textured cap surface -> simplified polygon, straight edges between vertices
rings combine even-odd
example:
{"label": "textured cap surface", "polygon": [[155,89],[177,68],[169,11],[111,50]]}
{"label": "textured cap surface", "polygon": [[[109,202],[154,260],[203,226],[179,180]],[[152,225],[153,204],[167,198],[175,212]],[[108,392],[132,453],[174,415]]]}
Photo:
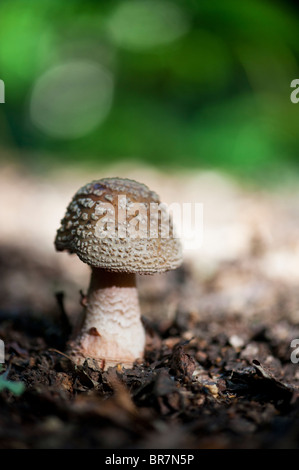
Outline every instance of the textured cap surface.
{"label": "textured cap surface", "polygon": [[94,267],[106,269],[111,271],[150,274],[175,269],[182,263],[181,245],[179,239],[174,236],[172,222],[165,205],[161,204],[158,195],[152,191],[146,186],[133,180],[117,178],[106,178],[89,183],[77,191],[69,205],[56,235],[55,246],[58,251],[66,250],[71,253],[76,253],[82,261]]}

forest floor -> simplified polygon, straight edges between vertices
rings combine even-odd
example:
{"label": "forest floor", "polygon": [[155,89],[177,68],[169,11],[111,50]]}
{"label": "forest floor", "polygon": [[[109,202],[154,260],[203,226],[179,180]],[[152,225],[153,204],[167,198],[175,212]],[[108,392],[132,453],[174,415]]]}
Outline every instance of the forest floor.
{"label": "forest floor", "polygon": [[[178,449],[298,448],[299,441],[299,353],[290,343],[299,337],[299,206],[295,191],[269,194],[237,187],[232,183],[214,175],[204,175],[186,185],[192,193],[193,200],[201,200],[205,206],[205,241],[198,255],[187,253],[183,266],[175,271],[155,276],[142,276],[139,280],[139,293],[147,339],[144,361],[136,363],[131,369],[111,368],[104,372],[90,359],[81,366],[76,366],[64,352],[75,317],[80,311],[80,289],[85,290],[88,283],[88,269],[77,259],[54,251],[53,240],[65,207],[72,195],[71,185],[38,183],[9,169],[3,177],[0,192],[10,195],[14,213],[0,214],[5,225],[0,237],[0,337],[5,343],[5,361],[0,367],[0,448],[31,448]],[[159,193],[159,184],[170,202],[178,188],[173,179],[164,185],[151,174],[147,182]],[[35,203],[38,213],[28,222]],[[142,173],[133,177],[145,181]],[[180,194],[187,201],[191,193]],[[54,202],[58,210],[53,218]],[[21,224],[16,228],[18,216]]]}

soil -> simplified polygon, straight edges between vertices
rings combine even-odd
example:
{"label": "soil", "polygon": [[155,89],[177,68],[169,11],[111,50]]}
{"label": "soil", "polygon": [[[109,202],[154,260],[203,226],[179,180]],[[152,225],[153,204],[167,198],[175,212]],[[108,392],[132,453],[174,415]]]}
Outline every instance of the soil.
{"label": "soil", "polygon": [[[102,449],[181,449],[298,448],[299,382],[298,365],[290,360],[291,353],[297,350],[289,348],[291,339],[299,338],[299,327],[286,315],[283,319],[280,313],[290,311],[290,300],[297,299],[296,292],[281,286],[270,286],[275,294],[267,306],[263,297],[263,307],[257,315],[245,315],[222,304],[217,296],[220,277],[247,276],[245,284],[250,284],[250,272],[241,266],[226,263],[219,272],[195,290],[198,284],[186,266],[159,279],[159,293],[154,299],[149,295],[157,280],[153,277],[143,277],[140,284],[141,300],[145,310],[160,305],[161,297],[168,302],[176,296],[181,298],[200,295],[204,302],[197,312],[179,307],[172,318],[155,319],[143,318],[147,334],[147,343],[144,362],[135,364],[132,369],[110,368],[103,373],[90,358],[81,367],[77,366],[63,353],[72,327],[64,307],[64,293],[56,294],[57,308],[42,317],[38,312],[17,310],[13,312],[1,311],[0,337],[5,339],[6,357],[1,373],[5,384],[0,393],[0,448],[51,449],[97,448]],[[214,295],[213,310],[207,308],[206,298]],[[22,391],[10,389],[10,385],[22,382]]]}
{"label": "soil", "polygon": [[[1,204],[0,259],[0,339],[5,343],[5,361],[0,367],[0,449],[262,449],[297,448],[299,443],[299,352],[296,348],[299,343],[299,228],[298,192],[272,194],[247,191],[216,175],[206,174],[177,180],[143,172],[133,177],[164,193],[163,200],[202,201],[205,207],[205,241],[203,249],[186,257],[183,266],[175,271],[156,276],[142,276],[139,280],[140,302],[147,339],[144,361],[135,364],[133,369],[111,368],[104,372],[89,358],[82,367],[76,366],[65,353],[67,342],[81,309],[80,300],[88,285],[89,270],[77,257],[55,252],[53,242],[55,233],[66,206],[81,180],[90,181],[93,175],[80,176],[79,181],[62,175],[59,180],[35,178],[10,169],[1,173],[0,196],[11,204]],[[110,170],[109,175],[124,173]]]}

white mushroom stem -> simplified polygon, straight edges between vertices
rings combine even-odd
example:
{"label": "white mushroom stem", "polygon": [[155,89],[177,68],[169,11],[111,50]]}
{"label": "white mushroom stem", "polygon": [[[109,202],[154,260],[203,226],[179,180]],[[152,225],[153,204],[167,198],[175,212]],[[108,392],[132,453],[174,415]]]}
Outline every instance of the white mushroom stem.
{"label": "white mushroom stem", "polygon": [[93,268],[87,297],[80,330],[70,346],[77,362],[81,362],[88,357],[103,361],[105,368],[121,363],[125,367],[131,367],[135,360],[143,357],[145,342],[145,332],[141,322],[139,301],[135,274],[119,273],[113,273],[97,268]]}

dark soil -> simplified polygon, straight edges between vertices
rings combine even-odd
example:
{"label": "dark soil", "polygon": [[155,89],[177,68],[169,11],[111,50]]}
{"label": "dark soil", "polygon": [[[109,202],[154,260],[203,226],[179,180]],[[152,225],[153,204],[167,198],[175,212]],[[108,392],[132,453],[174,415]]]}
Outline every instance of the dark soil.
{"label": "dark soil", "polygon": [[[0,337],[5,341],[6,361],[1,367],[2,387],[0,394],[0,448],[51,448],[77,449],[82,448],[123,449],[128,448],[173,449],[218,448],[222,449],[255,448],[297,448],[299,441],[299,372],[298,365],[291,362],[290,340],[299,337],[299,326],[286,314],[297,306],[297,292],[282,285],[268,284],[254,273],[254,280],[267,291],[260,304],[248,305],[248,313],[234,309],[220,296],[220,276],[243,277],[245,286],[252,286],[252,273],[245,266],[224,266],[211,280],[199,282],[185,268],[160,278],[158,293],[155,279],[150,280],[143,278],[140,283],[141,301],[145,312],[153,311],[152,319],[146,314],[144,321],[147,333],[147,344],[144,362],[136,364],[130,371],[117,367],[101,372],[90,358],[82,367],[75,366],[63,352],[72,327],[64,310],[63,294],[57,294],[57,307],[43,316],[27,309],[0,310]],[[171,299],[179,299],[173,315],[162,318],[160,312]],[[197,311],[187,305],[192,295],[198,300]],[[21,382],[25,388],[18,392],[9,386]]]}

